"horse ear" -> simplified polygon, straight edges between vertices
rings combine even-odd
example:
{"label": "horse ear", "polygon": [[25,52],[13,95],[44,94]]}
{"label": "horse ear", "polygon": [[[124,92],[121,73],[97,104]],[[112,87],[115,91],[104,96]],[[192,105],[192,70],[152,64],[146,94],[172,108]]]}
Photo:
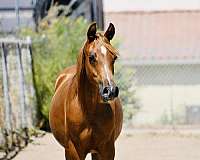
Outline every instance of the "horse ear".
{"label": "horse ear", "polygon": [[87,33],[87,37],[89,41],[90,42],[94,41],[94,40],[96,37],[96,30],[97,32],[96,22],[95,22],[91,24],[89,28]]}
{"label": "horse ear", "polygon": [[109,26],[104,35],[109,41],[113,39],[112,38],[114,37],[115,32],[115,28],[113,24],[111,23],[110,22]]}

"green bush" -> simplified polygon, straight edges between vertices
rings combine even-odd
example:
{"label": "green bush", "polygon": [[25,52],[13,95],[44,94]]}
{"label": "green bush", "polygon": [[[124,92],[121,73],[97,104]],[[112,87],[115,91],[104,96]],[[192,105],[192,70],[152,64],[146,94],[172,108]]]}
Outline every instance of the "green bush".
{"label": "green bush", "polygon": [[43,118],[48,122],[48,116],[50,103],[54,92],[54,87],[56,78],[59,72],[63,70],[66,67],[75,63],[77,55],[79,51],[82,46],[86,36],[86,30],[88,26],[87,22],[83,18],[79,18],[75,20],[72,20],[68,18],[62,17],[56,20],[50,25],[44,29],[39,29],[38,33],[30,29],[24,29],[21,31],[21,35],[26,36],[30,36],[32,39],[32,44],[34,64],[36,86],[39,105],[39,110],[41,113]]}

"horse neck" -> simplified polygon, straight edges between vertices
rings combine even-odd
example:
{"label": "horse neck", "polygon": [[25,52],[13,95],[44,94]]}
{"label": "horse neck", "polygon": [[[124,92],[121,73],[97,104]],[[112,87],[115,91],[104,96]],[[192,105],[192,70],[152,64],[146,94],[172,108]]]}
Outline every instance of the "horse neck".
{"label": "horse neck", "polygon": [[94,112],[98,101],[99,96],[98,89],[95,85],[90,82],[84,70],[83,70],[79,76],[77,80],[78,80],[78,97],[79,103],[84,111],[87,113]]}
{"label": "horse neck", "polygon": [[75,88],[77,88],[77,93],[76,91],[78,98],[79,103],[81,106],[83,111],[88,112],[93,112],[95,109],[96,105],[98,101],[99,96],[98,89],[96,86],[91,83],[87,76],[85,68],[85,51],[84,51],[86,47],[87,41],[85,45],[83,48],[82,48],[79,54],[77,64],[76,83],[77,81]]}
{"label": "horse neck", "polygon": [[79,80],[78,87],[78,97],[79,101],[82,106],[84,110],[89,110],[87,109],[91,110],[96,108],[93,107],[95,107],[98,99],[98,88],[89,81],[87,76],[84,74],[83,76],[82,74]]}

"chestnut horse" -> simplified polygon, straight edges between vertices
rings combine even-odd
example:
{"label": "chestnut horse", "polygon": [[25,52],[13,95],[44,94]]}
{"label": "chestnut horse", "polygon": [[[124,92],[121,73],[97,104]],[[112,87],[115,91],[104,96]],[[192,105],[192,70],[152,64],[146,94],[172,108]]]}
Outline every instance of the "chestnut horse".
{"label": "chestnut horse", "polygon": [[50,126],[54,136],[59,143],[65,148],[65,154],[66,160],[84,160],[88,153],[92,153],[92,160],[114,160],[115,152],[115,141],[121,132],[122,124],[122,108],[118,96],[119,90],[113,80],[114,68],[114,63],[118,55],[117,51],[113,47],[110,43],[110,41],[113,37],[115,33],[114,25],[110,23],[109,27],[105,33],[99,32],[96,31],[96,22],[90,25],[87,34],[87,39],[78,57],[77,64],[64,70],[57,79],[56,84],[56,90],[52,100],[52,104],[50,112]]}

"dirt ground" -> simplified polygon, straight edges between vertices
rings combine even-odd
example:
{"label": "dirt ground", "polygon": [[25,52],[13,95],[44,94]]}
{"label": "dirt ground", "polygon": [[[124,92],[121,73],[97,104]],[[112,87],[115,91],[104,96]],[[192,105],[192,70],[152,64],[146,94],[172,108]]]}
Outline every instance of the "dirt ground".
{"label": "dirt ground", "polygon": [[[127,132],[122,134],[116,143],[116,155],[115,160],[200,160],[200,134],[191,134],[190,132],[186,133],[172,132],[154,132],[134,131],[129,133]],[[13,159],[15,160],[64,160],[64,150],[60,146],[55,140],[51,134],[47,134],[41,138],[37,138],[34,142],[30,144]],[[88,155],[86,160],[90,160],[90,155]]]}

